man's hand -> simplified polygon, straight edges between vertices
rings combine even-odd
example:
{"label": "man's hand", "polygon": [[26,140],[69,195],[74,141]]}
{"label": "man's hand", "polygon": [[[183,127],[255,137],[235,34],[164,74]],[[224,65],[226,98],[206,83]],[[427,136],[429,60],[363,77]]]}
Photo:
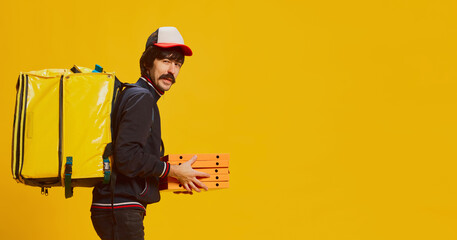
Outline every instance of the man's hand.
{"label": "man's hand", "polygon": [[169,176],[177,179],[189,193],[192,193],[192,189],[200,193],[200,188],[208,190],[207,186],[197,179],[197,177],[210,177],[210,174],[196,171],[192,167],[193,163],[197,160],[196,154],[192,159],[179,165],[170,165],[170,171]]}

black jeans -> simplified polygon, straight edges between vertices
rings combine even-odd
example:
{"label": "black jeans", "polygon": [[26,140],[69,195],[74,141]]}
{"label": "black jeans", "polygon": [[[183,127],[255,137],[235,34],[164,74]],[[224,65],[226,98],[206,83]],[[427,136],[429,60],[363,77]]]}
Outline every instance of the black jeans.
{"label": "black jeans", "polygon": [[[92,211],[91,217],[93,225],[99,237],[103,240],[144,240],[144,229],[143,222],[145,211],[137,209],[115,209],[114,213],[116,221],[116,224],[114,224],[111,210],[105,211]],[[113,234],[115,235],[113,238]]]}

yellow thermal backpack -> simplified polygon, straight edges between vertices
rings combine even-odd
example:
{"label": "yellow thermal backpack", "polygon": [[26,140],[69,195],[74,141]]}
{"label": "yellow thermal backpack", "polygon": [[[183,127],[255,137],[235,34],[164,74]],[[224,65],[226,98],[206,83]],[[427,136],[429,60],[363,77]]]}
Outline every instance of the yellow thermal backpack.
{"label": "yellow thermal backpack", "polygon": [[50,69],[21,73],[18,80],[13,133],[12,156],[12,172],[14,180],[27,185],[41,187],[42,193],[47,194],[48,188],[56,186],[64,186],[66,198],[73,196],[73,187],[91,187],[101,182],[109,182],[111,171],[110,155],[111,131],[111,113],[116,96],[120,90],[121,84],[113,73],[103,72],[97,64],[96,70],[76,66],[71,69]]}

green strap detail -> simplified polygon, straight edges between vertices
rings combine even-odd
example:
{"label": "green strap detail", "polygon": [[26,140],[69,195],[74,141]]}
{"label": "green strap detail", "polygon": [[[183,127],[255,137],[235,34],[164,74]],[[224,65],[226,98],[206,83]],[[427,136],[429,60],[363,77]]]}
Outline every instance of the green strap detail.
{"label": "green strap detail", "polygon": [[65,198],[69,198],[73,196],[73,188],[71,185],[72,166],[72,158],[71,156],[66,158],[65,171],[65,177],[64,181],[65,187]]}
{"label": "green strap detail", "polygon": [[110,163],[109,158],[104,158],[103,161],[104,177],[103,184],[108,184],[110,180],[111,172],[110,167]]}

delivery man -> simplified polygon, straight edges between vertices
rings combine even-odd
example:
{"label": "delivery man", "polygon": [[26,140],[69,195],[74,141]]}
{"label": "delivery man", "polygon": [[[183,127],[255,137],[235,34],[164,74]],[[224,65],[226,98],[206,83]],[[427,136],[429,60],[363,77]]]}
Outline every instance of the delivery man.
{"label": "delivery man", "polygon": [[144,239],[144,232],[143,221],[148,204],[160,201],[159,186],[160,178],[172,177],[178,179],[189,194],[194,190],[200,193],[200,188],[207,190],[206,186],[197,177],[209,177],[209,174],[195,171],[190,166],[196,161],[196,157],[180,165],[171,165],[159,159],[163,154],[163,147],[161,139],[161,133],[160,116],[157,102],[164,93],[169,90],[175,82],[183,64],[185,56],[192,56],[192,50],[184,44],[184,40],[178,30],[173,27],[160,27],[150,35],[147,41],[145,50],[140,60],[141,76],[133,86],[127,88],[120,95],[113,111],[113,155],[114,159],[113,170],[116,177],[111,179],[112,184],[98,184],[93,191],[93,200],[91,208],[91,217],[94,228],[101,239],[120,239],[124,240],[135,239]]}

